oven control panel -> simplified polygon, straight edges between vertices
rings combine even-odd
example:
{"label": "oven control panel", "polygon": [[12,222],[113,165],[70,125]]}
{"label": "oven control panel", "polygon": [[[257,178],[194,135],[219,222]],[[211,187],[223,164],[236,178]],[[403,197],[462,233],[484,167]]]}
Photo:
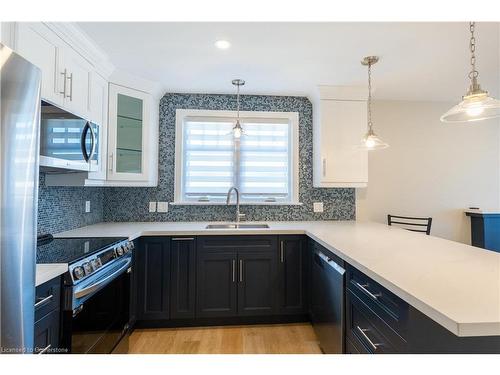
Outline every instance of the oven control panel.
{"label": "oven control panel", "polygon": [[113,262],[117,259],[127,255],[133,251],[134,247],[134,243],[127,240],[125,240],[118,243],[85,258],[69,266],[69,272],[73,284],[76,284],[93,274],[94,274]]}

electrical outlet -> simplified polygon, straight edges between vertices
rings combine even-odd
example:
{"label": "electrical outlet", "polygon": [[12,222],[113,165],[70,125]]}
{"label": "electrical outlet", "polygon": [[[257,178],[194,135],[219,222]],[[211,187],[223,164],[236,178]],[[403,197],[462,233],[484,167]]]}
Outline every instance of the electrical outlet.
{"label": "electrical outlet", "polygon": [[168,202],[162,202],[158,201],[157,204],[157,212],[162,213],[167,213],[168,211]]}
{"label": "electrical outlet", "polygon": [[152,213],[156,212],[157,208],[157,203],[155,202],[149,202],[149,212]]}
{"label": "electrical outlet", "polygon": [[313,205],[313,212],[316,213],[320,213],[324,212],[324,207],[323,202],[314,202]]}
{"label": "electrical outlet", "polygon": [[90,206],[90,201],[85,201],[85,213],[89,213],[91,209]]}

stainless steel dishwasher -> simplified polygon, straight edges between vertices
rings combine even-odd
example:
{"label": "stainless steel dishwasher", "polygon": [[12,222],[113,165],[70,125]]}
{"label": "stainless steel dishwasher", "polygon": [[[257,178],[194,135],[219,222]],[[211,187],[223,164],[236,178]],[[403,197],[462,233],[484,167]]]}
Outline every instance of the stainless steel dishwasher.
{"label": "stainless steel dishwasher", "polygon": [[345,271],[342,260],[335,260],[329,255],[316,248],[314,249],[311,273],[312,284],[311,316],[314,330],[319,340],[322,351],[327,354],[340,354],[344,352],[344,295]]}

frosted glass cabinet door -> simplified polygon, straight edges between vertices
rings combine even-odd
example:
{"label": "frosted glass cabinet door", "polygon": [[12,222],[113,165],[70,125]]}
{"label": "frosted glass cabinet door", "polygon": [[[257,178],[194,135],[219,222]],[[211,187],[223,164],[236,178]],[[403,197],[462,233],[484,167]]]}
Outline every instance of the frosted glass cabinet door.
{"label": "frosted glass cabinet door", "polygon": [[110,84],[110,104],[109,155],[109,180],[118,180],[143,181],[147,179],[147,155],[146,150],[149,107],[151,101],[149,94],[112,84]]}
{"label": "frosted glass cabinet door", "polygon": [[143,121],[142,117],[143,101],[142,99],[132,97],[121,94],[118,94],[117,99],[118,103],[117,110],[117,138],[116,161],[116,171],[119,173],[141,173],[142,169],[141,165],[142,151],[142,137]]}

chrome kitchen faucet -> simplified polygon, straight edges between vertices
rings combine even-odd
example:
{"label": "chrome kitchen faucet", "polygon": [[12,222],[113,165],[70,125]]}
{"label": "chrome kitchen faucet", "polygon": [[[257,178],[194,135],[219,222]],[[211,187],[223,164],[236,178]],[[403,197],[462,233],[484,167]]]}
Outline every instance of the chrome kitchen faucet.
{"label": "chrome kitchen faucet", "polygon": [[235,187],[233,186],[228,190],[226,204],[229,205],[230,203],[232,190],[233,191],[236,193],[236,223],[239,223],[241,218],[245,216],[245,215],[240,213],[240,195],[239,190]]}

